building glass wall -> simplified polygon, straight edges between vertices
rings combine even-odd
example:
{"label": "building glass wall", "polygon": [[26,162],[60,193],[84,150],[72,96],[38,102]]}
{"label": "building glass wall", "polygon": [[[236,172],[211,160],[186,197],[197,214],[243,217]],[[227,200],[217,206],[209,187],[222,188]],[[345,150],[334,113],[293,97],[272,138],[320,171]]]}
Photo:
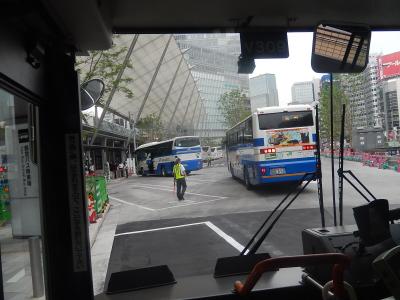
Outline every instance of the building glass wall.
{"label": "building glass wall", "polygon": [[350,105],[352,116],[353,128],[365,128],[382,127],[384,123],[384,118],[380,103],[379,87],[380,83],[378,79],[378,75],[377,56],[372,55],[369,59],[369,63],[365,70],[361,73],[355,74],[341,74],[337,77],[345,93],[349,98]]}
{"label": "building glass wall", "polygon": [[247,93],[249,88],[249,80],[247,75],[237,73],[237,60],[240,53],[240,44],[239,35],[235,34],[182,34],[174,36],[181,50],[185,51],[185,59],[192,68],[192,74],[195,79],[200,92],[201,98],[203,99],[202,114],[196,134],[202,137],[219,138],[223,137],[227,128],[218,108],[218,102],[221,95],[233,89],[239,89]]}
{"label": "building glass wall", "polygon": [[276,85],[276,79],[275,74],[264,74],[254,77],[250,78],[250,91],[251,111],[254,112],[258,108],[262,107],[279,106],[279,102],[278,93]]}
{"label": "building glass wall", "polygon": [[293,84],[291,89],[292,95],[292,104],[309,104],[315,101],[314,88],[314,84],[311,80],[306,82],[298,82]]}

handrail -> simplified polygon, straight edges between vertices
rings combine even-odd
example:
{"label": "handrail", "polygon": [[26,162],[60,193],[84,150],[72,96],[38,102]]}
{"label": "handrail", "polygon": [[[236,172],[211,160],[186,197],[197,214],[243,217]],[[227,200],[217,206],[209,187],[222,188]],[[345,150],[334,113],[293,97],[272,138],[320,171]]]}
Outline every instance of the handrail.
{"label": "handrail", "polygon": [[304,267],[312,265],[327,264],[334,264],[333,271],[332,270],[333,287],[332,292],[341,298],[345,293],[343,282],[343,274],[344,270],[350,263],[350,258],[344,254],[338,253],[327,253],[325,254],[316,254],[293,256],[287,256],[272,258],[257,263],[246,279],[244,284],[240,281],[236,281],[234,285],[234,292],[242,296],[248,295],[256,284],[263,273],[269,270],[280,268],[299,267]]}

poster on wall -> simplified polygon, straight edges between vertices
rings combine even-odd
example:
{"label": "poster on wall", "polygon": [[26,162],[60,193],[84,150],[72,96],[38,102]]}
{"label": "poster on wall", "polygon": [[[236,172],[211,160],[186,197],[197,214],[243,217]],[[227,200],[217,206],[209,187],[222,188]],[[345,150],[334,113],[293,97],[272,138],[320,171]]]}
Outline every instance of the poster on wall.
{"label": "poster on wall", "polygon": [[291,129],[282,129],[270,130],[266,131],[266,139],[268,144],[277,148],[280,147],[285,147],[298,146],[310,143],[310,138],[309,129],[305,128],[295,128]]}
{"label": "poster on wall", "polygon": [[8,156],[7,166],[8,170],[9,191],[11,214],[11,224],[12,232],[14,237],[20,237],[41,236],[39,192],[38,171],[38,165],[32,162],[28,128],[28,124],[18,124],[18,125],[6,127],[6,144]]}

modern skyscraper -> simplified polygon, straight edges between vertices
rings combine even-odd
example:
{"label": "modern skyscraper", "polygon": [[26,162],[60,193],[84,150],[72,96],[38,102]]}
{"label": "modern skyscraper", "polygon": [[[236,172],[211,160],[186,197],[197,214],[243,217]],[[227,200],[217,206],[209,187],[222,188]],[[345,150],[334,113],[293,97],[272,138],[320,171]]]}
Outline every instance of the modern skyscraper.
{"label": "modern skyscraper", "polygon": [[369,59],[369,63],[363,72],[356,74],[339,74],[337,77],[345,93],[349,99],[350,107],[352,115],[352,120],[353,128],[366,128],[383,127],[383,113],[381,110],[379,90],[379,86],[380,84],[378,76],[378,61],[377,63],[378,56],[372,54]]}
{"label": "modern skyscraper", "polygon": [[319,102],[320,98],[320,94],[321,82],[320,78],[315,78],[312,80],[313,84],[314,98],[315,101]]}
{"label": "modern skyscraper", "polygon": [[385,117],[385,121],[384,126],[386,130],[390,131],[399,128],[400,122],[399,118],[400,86],[400,77],[396,78],[383,81],[381,86],[382,94],[382,99],[383,109]]}
{"label": "modern skyscraper", "polygon": [[251,111],[254,112],[257,108],[264,107],[275,106],[279,106],[279,102],[278,93],[276,85],[276,81],[275,74],[263,74],[258,76],[250,78],[249,83],[250,81],[250,99]]}
{"label": "modern skyscraper", "polygon": [[185,57],[190,66],[192,66],[192,74],[197,81],[196,83],[199,88],[204,107],[203,108],[203,114],[199,124],[199,129],[194,132],[202,137],[207,137],[219,139],[225,136],[225,132],[227,127],[221,114],[218,107],[218,103],[221,95],[234,89],[243,90],[247,95],[249,87],[249,79],[247,75],[237,73],[237,62],[240,51],[240,39],[238,34],[180,34],[174,36],[181,50],[186,50]]}
{"label": "modern skyscraper", "polygon": [[315,102],[316,98],[314,92],[314,85],[313,81],[307,81],[303,82],[298,82],[293,84],[291,89],[292,93],[292,103],[290,104],[311,104],[314,100]]}

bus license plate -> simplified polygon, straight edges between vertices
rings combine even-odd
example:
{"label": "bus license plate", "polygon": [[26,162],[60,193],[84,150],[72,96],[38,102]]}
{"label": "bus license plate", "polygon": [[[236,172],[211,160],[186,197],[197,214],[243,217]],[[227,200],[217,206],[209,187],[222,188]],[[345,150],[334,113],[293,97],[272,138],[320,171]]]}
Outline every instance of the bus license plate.
{"label": "bus license plate", "polygon": [[285,168],[272,168],[270,172],[271,175],[282,175],[286,173],[285,170]]}

